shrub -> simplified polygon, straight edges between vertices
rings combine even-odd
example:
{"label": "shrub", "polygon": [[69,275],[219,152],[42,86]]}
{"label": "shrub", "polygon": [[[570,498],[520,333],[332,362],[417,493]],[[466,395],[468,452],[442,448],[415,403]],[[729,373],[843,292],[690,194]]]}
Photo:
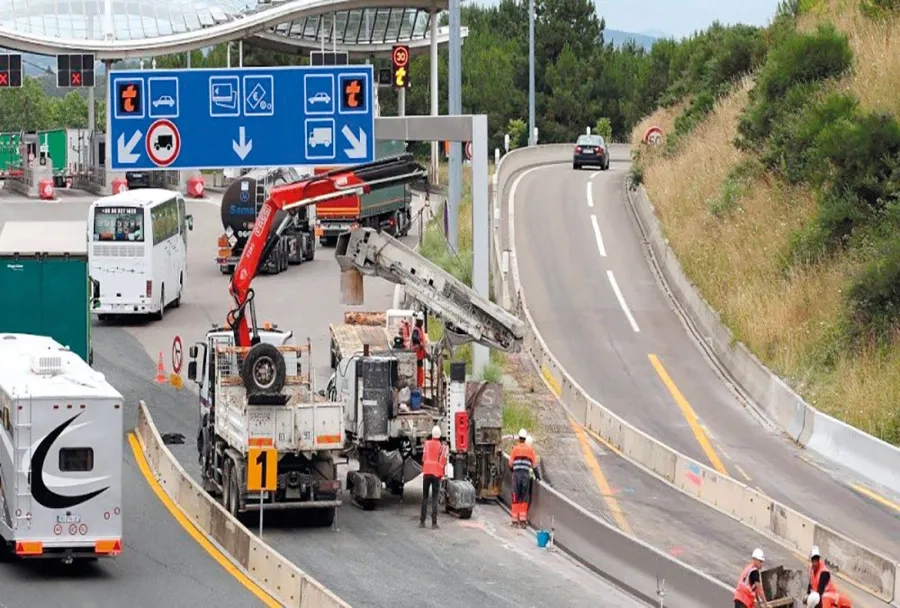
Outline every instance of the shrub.
{"label": "shrub", "polygon": [[612,138],[612,126],[609,118],[603,117],[597,119],[596,123],[593,129],[593,133],[601,136],[608,140]]}
{"label": "shrub", "polygon": [[852,331],[851,337],[860,340],[867,338],[887,339],[896,328],[897,319],[900,318],[900,238],[894,238],[887,241],[880,256],[870,262],[854,283],[848,293],[848,309]]}

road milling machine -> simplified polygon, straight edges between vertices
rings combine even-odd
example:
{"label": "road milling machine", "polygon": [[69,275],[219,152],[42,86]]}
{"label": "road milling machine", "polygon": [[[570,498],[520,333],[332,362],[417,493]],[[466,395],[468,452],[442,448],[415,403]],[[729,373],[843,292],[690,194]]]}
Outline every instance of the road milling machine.
{"label": "road milling machine", "polygon": [[449,363],[449,382],[444,373],[444,352],[471,341],[510,353],[519,349],[526,328],[521,320],[485,298],[430,261],[384,232],[369,228],[356,228],[337,237],[336,257],[341,269],[342,304],[358,305],[364,301],[363,276],[377,276],[402,286],[406,298],[426,314],[442,320],[445,337],[430,351],[431,369],[423,387],[417,387],[415,352],[405,343],[399,328],[404,321],[412,324],[417,312],[411,309],[388,310],[381,327],[362,327],[363,313],[347,313],[344,319],[357,321],[332,328],[332,361],[334,372],[327,390],[329,400],[343,402],[348,452],[359,462],[359,469],[348,473],[347,484],[356,505],[369,510],[380,500],[383,487],[401,496],[404,483],[420,475],[423,445],[435,423],[449,440],[450,457],[439,497],[447,510],[463,518],[470,518],[477,499],[497,498],[503,465],[500,447],[502,424],[502,399],[498,399],[499,384],[466,382],[465,362]]}

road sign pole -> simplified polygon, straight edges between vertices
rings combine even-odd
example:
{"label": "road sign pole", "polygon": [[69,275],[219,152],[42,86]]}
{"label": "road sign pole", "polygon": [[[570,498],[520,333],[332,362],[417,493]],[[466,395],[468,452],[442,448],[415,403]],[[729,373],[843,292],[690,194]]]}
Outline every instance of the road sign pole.
{"label": "road sign pole", "polygon": [[263,534],[263,521],[264,499],[264,493],[262,490],[260,493],[260,506],[259,529],[259,533],[258,535],[261,541],[262,540]]}
{"label": "road sign pole", "polygon": [[[460,0],[450,0],[449,5],[450,18],[449,23],[449,67],[448,106],[450,115],[461,115],[461,63]],[[450,141],[449,197],[448,202],[448,241],[453,252],[458,251],[458,216],[462,190],[462,174],[461,141]]]}
{"label": "road sign pole", "polygon": [[406,115],[406,88],[402,88],[398,90],[398,116],[403,117]]}
{"label": "road sign pole", "polygon": [[535,15],[534,0],[529,0],[529,118],[528,145],[532,146],[536,144],[535,137],[535,39],[534,41]]}
{"label": "road sign pole", "polygon": [[[430,13],[430,24],[431,28],[430,37],[430,82],[431,104],[431,116],[439,116],[439,94],[438,75],[439,77],[437,35],[438,11],[434,10]],[[439,141],[431,141],[431,169],[432,183],[437,185],[439,181]]]}

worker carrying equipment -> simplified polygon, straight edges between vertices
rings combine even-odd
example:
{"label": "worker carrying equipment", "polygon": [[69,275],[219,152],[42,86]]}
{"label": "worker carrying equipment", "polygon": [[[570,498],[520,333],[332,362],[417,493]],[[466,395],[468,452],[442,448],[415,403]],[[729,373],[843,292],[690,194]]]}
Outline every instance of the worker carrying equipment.
{"label": "worker carrying equipment", "polygon": [[[818,545],[813,545],[809,555],[810,560],[809,575],[809,581],[807,589],[808,596],[806,600],[809,606],[810,598],[819,598],[815,604],[810,604],[815,608],[822,608],[827,605],[837,607],[841,597],[838,593],[830,572],[822,557]],[[844,601],[849,605],[849,600]]]}
{"label": "worker carrying equipment", "polygon": [[761,567],[765,560],[764,553],[760,548],[756,548],[752,554],[752,560],[750,564],[744,568],[738,580],[734,596],[734,608],[754,608],[758,599],[763,606],[767,605],[767,602],[762,584],[761,575]]}
{"label": "worker carrying equipment", "polygon": [[422,469],[423,483],[423,494],[420,518],[420,527],[424,528],[427,511],[427,505],[430,493],[432,502],[432,529],[438,528],[437,520],[438,502],[441,482],[449,456],[449,450],[446,444],[441,443],[441,429],[439,425],[435,425],[432,430],[431,438],[425,441],[423,451]]}
{"label": "worker carrying equipment", "polygon": [[511,507],[512,525],[516,526],[527,527],[527,513],[530,500],[531,482],[531,476],[534,470],[536,462],[536,455],[532,446],[527,443],[528,433],[523,427],[518,434],[518,442],[511,451],[509,458],[509,466],[512,471],[513,489],[511,499]]}

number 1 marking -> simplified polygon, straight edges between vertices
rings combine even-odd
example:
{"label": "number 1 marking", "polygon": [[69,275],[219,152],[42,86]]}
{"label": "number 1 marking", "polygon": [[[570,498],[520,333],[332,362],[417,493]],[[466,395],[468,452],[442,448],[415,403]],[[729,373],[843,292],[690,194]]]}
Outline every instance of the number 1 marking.
{"label": "number 1 marking", "polygon": [[261,486],[266,488],[267,482],[267,453],[265,450],[261,450],[256,460],[256,464],[261,468]]}

